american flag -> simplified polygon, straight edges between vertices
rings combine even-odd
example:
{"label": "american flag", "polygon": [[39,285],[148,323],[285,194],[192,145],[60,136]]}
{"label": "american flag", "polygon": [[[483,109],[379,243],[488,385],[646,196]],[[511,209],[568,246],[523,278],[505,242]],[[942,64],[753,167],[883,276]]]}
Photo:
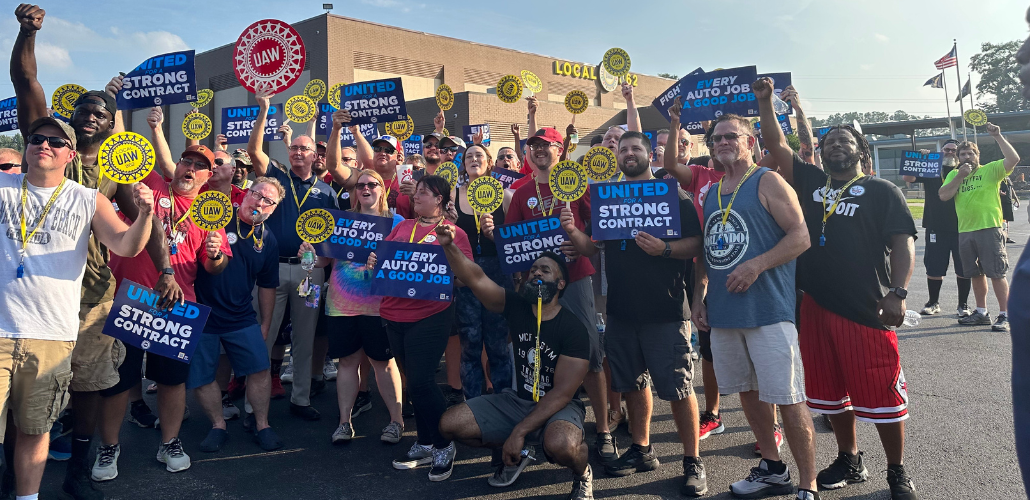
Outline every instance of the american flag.
{"label": "american flag", "polygon": [[957,47],[953,46],[952,50],[946,55],[935,62],[935,66],[938,70],[942,70],[946,68],[957,66]]}

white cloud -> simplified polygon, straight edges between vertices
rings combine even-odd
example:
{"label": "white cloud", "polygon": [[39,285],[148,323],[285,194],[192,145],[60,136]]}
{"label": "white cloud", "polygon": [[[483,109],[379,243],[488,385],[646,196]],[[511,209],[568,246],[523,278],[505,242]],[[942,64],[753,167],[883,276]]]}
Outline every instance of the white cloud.
{"label": "white cloud", "polygon": [[888,43],[890,39],[889,37],[883,34],[879,33],[874,33],[874,38],[878,41],[882,43]]}
{"label": "white cloud", "polygon": [[41,42],[36,45],[35,49],[38,65],[60,70],[66,70],[71,69],[73,65],[71,57],[67,49],[45,42]]}

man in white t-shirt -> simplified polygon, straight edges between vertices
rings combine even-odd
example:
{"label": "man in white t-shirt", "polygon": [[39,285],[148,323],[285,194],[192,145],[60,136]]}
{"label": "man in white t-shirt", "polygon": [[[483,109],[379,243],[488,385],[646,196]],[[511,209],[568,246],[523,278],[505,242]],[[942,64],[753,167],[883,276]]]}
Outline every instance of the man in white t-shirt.
{"label": "man in white t-shirt", "polygon": [[10,407],[17,430],[15,457],[17,498],[36,499],[47,457],[50,428],[68,399],[68,388],[72,377],[70,359],[79,331],[78,307],[91,230],[114,254],[133,257],[143,250],[150,234],[153,197],[150,189],[141,184],[135,186],[132,197],[142,214],[130,228],[121,221],[107,198],[64,177],[65,166],[75,157],[75,133],[69,125],[50,117],[36,119],[27,129],[25,158],[27,173],[0,177],[0,236],[0,265],[0,293],[7,306],[0,310],[0,408],[0,437],[7,422],[5,413]]}

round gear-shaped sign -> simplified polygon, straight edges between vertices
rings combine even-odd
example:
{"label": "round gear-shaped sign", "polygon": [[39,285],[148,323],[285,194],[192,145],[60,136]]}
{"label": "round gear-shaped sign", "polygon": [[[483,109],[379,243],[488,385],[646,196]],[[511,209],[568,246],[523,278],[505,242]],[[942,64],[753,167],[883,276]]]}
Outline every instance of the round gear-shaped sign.
{"label": "round gear-shaped sign", "polygon": [[192,221],[200,228],[206,231],[216,231],[227,226],[231,219],[233,214],[232,204],[228,196],[219,191],[210,190],[199,194],[191,204],[189,214]]}
{"label": "round gear-shaped sign", "polygon": [[611,48],[603,55],[602,64],[607,71],[612,75],[619,77],[627,75],[630,71],[631,61],[627,52],[620,48]]}
{"label": "round gear-shaped sign", "polygon": [[589,99],[585,92],[578,90],[571,90],[566,96],[564,102],[566,109],[573,114],[580,114],[586,111],[589,106]]}
{"label": "round gear-shaped sign", "polygon": [[154,150],[150,142],[142,135],[132,132],[122,132],[113,135],[103,142],[98,153],[97,161],[104,175],[117,183],[124,184],[129,184],[137,182],[149,175],[155,164],[156,158]]}
{"label": "round gear-shaped sign", "polygon": [[486,175],[476,179],[469,183],[468,190],[468,201],[473,210],[478,213],[492,213],[503,204],[504,193],[503,186],[500,181],[494,178],[490,175]]}
{"label": "round gear-shaped sign", "polygon": [[280,93],[294,84],[300,77],[305,65],[306,54],[304,44],[299,34],[291,25],[278,20],[266,19],[255,22],[246,28],[236,42],[234,54],[234,72],[241,85],[252,93],[262,90],[275,94]]}
{"label": "round gear-shaped sign", "polygon": [[522,95],[523,89],[523,84],[520,78],[514,75],[504,75],[498,82],[496,86],[496,92],[498,97],[504,102],[508,104],[512,104],[518,102]]}
{"label": "round gear-shaped sign", "polygon": [[327,99],[330,105],[336,110],[340,110],[341,100],[341,96],[342,88],[348,84],[344,83],[339,83],[332,86],[329,90]]}
{"label": "round gear-shaped sign", "polygon": [[606,71],[603,64],[597,66],[599,70],[598,72],[599,76],[598,80],[602,88],[607,92],[613,91],[618,86],[619,78]]}
{"label": "round gear-shaped sign", "polygon": [[214,92],[209,89],[202,89],[197,92],[197,100],[190,102],[190,105],[195,108],[199,108],[205,106],[210,103],[214,96]]}
{"label": "round gear-shaped sign", "polygon": [[549,176],[549,185],[554,198],[567,203],[575,201],[582,197],[586,191],[588,183],[582,166],[578,162],[566,160],[559,163],[551,168]]}
{"label": "round gear-shaped sign", "polygon": [[191,140],[201,140],[208,136],[212,130],[212,121],[205,115],[198,112],[194,112],[186,115],[182,124],[182,130],[185,137]]}
{"label": "round gear-shaped sign", "polygon": [[387,135],[394,136],[399,141],[405,141],[412,136],[414,127],[413,119],[408,115],[405,121],[403,120],[385,123],[385,130]]}
{"label": "round gear-shaped sign", "polygon": [[446,84],[441,84],[437,89],[435,94],[438,107],[440,110],[445,111],[450,110],[454,103],[454,94],[451,88]]}
{"label": "round gear-shaped sign", "polygon": [[606,181],[612,178],[618,168],[615,154],[608,148],[601,146],[595,146],[587,151],[583,159],[583,164],[585,168],[587,177],[596,182]]}
{"label": "round gear-shaped sign", "polygon": [[529,70],[521,70],[521,76],[526,88],[534,93],[540,93],[543,89],[543,84],[539,77]]}
{"label": "round gear-shaped sign", "polygon": [[66,84],[57,88],[52,95],[52,108],[55,112],[64,117],[70,119],[74,110],[74,104],[82,94],[86,93],[88,89],[76,84]]}
{"label": "round gear-shaped sign", "polygon": [[979,109],[972,109],[965,111],[963,116],[964,120],[971,125],[978,127],[985,125],[988,121],[988,117],[984,111]]}
{"label": "round gear-shaped sign", "polygon": [[311,209],[301,214],[296,223],[296,229],[297,233],[303,241],[313,244],[321,243],[330,237],[333,231],[334,225],[334,219],[331,213],[324,209]]}
{"label": "round gear-shaped sign", "polygon": [[312,99],[305,95],[297,95],[288,99],[285,106],[286,117],[290,120],[296,123],[305,123],[314,118],[317,110],[317,105]]}
{"label": "round gear-shaped sign", "polygon": [[305,85],[304,94],[313,101],[317,102],[325,96],[327,89],[326,82],[320,79],[315,79],[310,81]]}
{"label": "round gear-shaped sign", "polygon": [[456,184],[458,176],[458,166],[453,162],[445,162],[439,166],[435,172],[435,175],[442,177],[453,187]]}

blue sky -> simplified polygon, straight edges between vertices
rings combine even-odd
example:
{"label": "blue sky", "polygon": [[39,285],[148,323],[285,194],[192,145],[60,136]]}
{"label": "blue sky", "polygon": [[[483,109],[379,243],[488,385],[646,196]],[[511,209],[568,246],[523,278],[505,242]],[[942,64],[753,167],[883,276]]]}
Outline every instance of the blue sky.
{"label": "blue sky", "polygon": [[[957,38],[964,80],[969,59],[983,42],[1003,42],[1027,37],[1026,1],[996,0],[977,2],[974,9],[964,0],[907,1],[869,0],[861,2],[767,1],[582,1],[526,0],[515,2],[433,2],[390,0],[335,0],[335,14],[572,60],[598,61],[606,49],[619,45],[631,54],[634,71],[646,74],[665,72],[681,75],[699,66],[709,69],[756,64],[760,72],[790,71],[810,116],[824,117],[837,112],[903,110],[920,115],[945,116],[943,91],[921,87],[936,71],[932,63],[950,50],[953,38]],[[37,43],[41,82],[48,93],[63,83],[76,83],[98,89],[119,71],[128,71],[148,56],[188,48],[199,51],[234,42],[242,30],[256,19],[275,18],[293,22],[321,14],[321,1],[192,2],[104,0],[102,9],[80,1],[59,0],[42,5],[48,13]],[[8,12],[0,14],[0,52],[7,58],[18,30],[11,3],[7,3]],[[8,79],[0,80],[0,99],[14,95]],[[952,100],[956,90],[954,68],[946,72]],[[955,19],[936,28],[932,24]]]}

